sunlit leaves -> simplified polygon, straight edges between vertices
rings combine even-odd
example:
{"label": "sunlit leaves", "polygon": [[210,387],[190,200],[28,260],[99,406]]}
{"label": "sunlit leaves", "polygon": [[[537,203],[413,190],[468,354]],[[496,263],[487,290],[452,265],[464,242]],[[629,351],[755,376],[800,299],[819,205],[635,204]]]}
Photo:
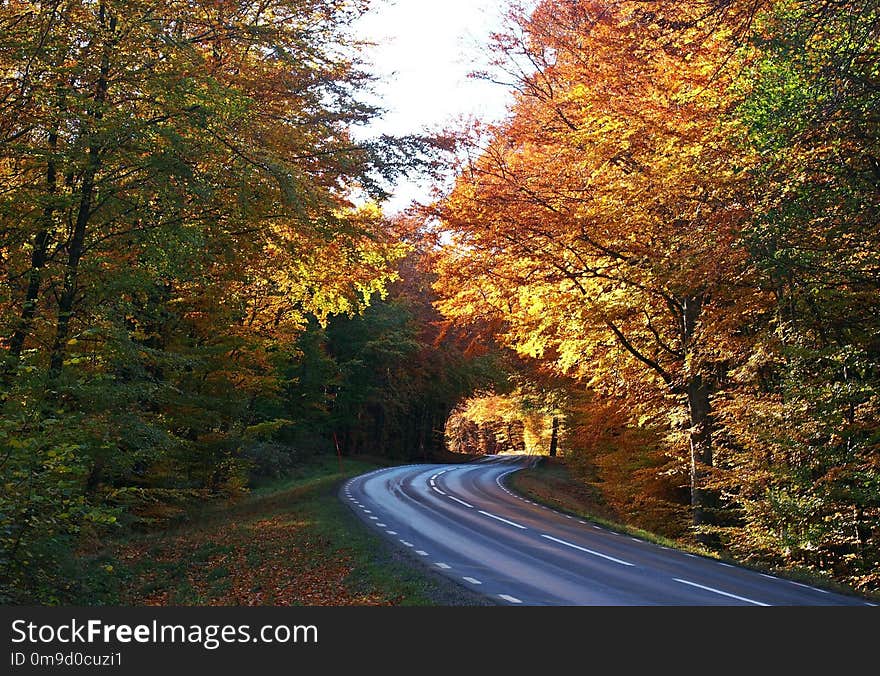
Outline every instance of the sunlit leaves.
{"label": "sunlit leaves", "polygon": [[[392,176],[418,162],[394,157],[395,139],[357,143],[349,130],[377,112],[360,99],[370,77],[362,70],[350,24],[366,6],[333,0],[208,1],[144,0],[123,3],[108,1],[82,3],[6,3],[0,7],[0,257],[0,334],[3,340],[4,425],[33,450],[9,447],[16,460],[3,466],[4,473],[21,464],[27,471],[3,497],[0,549],[11,558],[20,592],[27,585],[20,557],[29,540],[49,548],[35,571],[52,571],[52,557],[64,558],[63,532],[75,533],[81,523],[96,525],[113,489],[131,485],[183,489],[200,485],[216,492],[240,488],[247,474],[248,429],[285,418],[281,369],[311,316],[355,315],[386,291],[407,248],[390,230],[379,209],[359,203],[382,196],[380,176]],[[84,509],[67,510],[56,489],[64,481],[42,455],[63,442],[75,471],[66,486]],[[57,407],[72,439],[38,422],[47,410]],[[37,511],[59,522],[55,531],[27,516]],[[15,406],[26,404],[28,417],[17,417]]]}
{"label": "sunlit leaves", "polygon": [[682,462],[688,445],[693,463],[692,495],[703,481],[720,499],[714,531],[729,546],[790,562],[846,561],[847,572],[857,576],[876,560],[877,493],[864,487],[876,486],[877,332],[877,108],[878,3],[738,2],[724,3],[548,2],[529,15],[513,15],[514,31],[498,40],[498,63],[516,76],[517,95],[508,122],[489,129],[476,129],[454,190],[439,208],[447,245],[438,263],[441,310],[453,320],[476,327],[522,354],[578,379],[595,394],[627,401],[631,425],[667,428],[667,450]]}

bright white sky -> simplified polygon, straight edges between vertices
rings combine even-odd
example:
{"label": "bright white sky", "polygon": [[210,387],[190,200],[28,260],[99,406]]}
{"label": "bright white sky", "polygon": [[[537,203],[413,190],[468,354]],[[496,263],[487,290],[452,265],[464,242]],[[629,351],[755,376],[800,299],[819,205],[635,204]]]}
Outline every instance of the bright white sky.
{"label": "bright white sky", "polygon": [[[484,120],[500,120],[504,115],[511,96],[504,87],[466,77],[470,71],[485,69],[487,61],[487,46],[490,33],[500,31],[507,0],[374,0],[373,9],[360,20],[357,28],[358,36],[379,44],[366,55],[380,81],[375,85],[381,106],[389,112],[369,127],[369,132],[397,135],[442,129],[453,125],[462,117],[478,117]],[[414,199],[429,200],[429,186],[403,180],[397,187],[394,198],[385,206],[390,213],[404,208]]]}

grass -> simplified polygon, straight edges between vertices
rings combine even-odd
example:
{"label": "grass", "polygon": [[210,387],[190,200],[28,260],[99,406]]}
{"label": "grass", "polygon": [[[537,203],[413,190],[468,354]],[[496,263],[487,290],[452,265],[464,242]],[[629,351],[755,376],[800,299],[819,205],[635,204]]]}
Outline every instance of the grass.
{"label": "grass", "polygon": [[[613,531],[637,537],[658,545],[679,549],[701,555],[712,555],[700,547],[620,522],[608,517],[598,498],[593,496],[594,491],[586,490],[583,484],[572,477],[565,465],[559,462],[552,463],[540,462],[536,467],[514,472],[508,480],[510,487],[517,492],[539,503],[564,513],[579,517]],[[568,490],[555,490],[560,486],[566,486]]]}
{"label": "grass", "polygon": [[286,478],[265,482],[237,501],[191,511],[186,524],[172,530],[123,538],[89,558],[90,582],[83,591],[83,604],[97,605],[473,605],[480,600],[444,578],[434,575],[367,529],[336,496],[342,480],[381,467],[375,461],[345,458],[341,473],[335,457],[314,459]]}
{"label": "grass", "polygon": [[818,575],[813,571],[796,568],[777,569],[757,562],[743,562],[692,543],[663,536],[610,518],[605,514],[600,500],[570,474],[564,463],[558,461],[553,463],[539,462],[537,466],[514,473],[508,480],[510,488],[538,503],[594,523],[615,532],[623,533],[656,544],[777,576],[844,594],[880,601],[880,594],[862,592],[837,581]]}
{"label": "grass", "polygon": [[[239,500],[189,510],[185,524],[166,531],[123,537],[90,556],[86,562],[89,572],[77,603],[84,605],[488,605],[489,601],[430,571],[416,559],[371,531],[337,498],[338,487],[345,478],[368,472],[385,464],[380,460],[344,458],[341,473],[336,457],[318,457],[284,478],[265,481]],[[692,544],[659,535],[610,518],[599,497],[571,476],[563,463],[541,463],[535,468],[513,473],[510,487],[540,503],[617,531],[665,546],[783,576],[797,581],[853,595],[853,590],[804,570],[775,570],[726,558]]]}

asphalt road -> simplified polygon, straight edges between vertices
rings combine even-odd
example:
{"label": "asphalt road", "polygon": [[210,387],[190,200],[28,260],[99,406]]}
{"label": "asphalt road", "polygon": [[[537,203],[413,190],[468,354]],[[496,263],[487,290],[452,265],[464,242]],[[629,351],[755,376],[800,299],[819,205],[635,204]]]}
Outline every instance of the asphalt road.
{"label": "asphalt road", "polygon": [[501,604],[526,605],[873,605],[865,601],[661,546],[615,532],[537,504],[510,491],[504,483],[505,476],[534,462],[529,456],[488,456],[485,460],[459,465],[416,465],[383,469],[348,480],[341,489],[341,496],[367,524],[439,572]]}

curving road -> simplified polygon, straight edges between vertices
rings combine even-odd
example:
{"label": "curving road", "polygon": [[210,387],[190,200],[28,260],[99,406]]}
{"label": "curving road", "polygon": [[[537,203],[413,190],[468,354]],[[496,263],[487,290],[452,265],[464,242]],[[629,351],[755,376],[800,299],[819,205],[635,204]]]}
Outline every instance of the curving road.
{"label": "curving road", "polygon": [[417,465],[383,469],[351,479],[342,486],[340,495],[366,523],[438,571],[501,604],[534,605],[874,605],[865,601],[649,543],[549,509],[508,491],[503,478],[535,461],[529,456],[489,456],[483,460],[461,465]]}

